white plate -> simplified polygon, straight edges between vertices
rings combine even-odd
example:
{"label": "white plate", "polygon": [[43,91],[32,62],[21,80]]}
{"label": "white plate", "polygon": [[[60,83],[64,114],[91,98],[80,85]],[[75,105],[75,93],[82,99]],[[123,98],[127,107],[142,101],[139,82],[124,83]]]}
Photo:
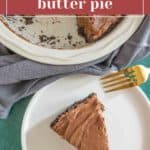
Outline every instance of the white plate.
{"label": "white plate", "polygon": [[105,106],[105,114],[106,124],[109,136],[110,150],[150,150],[150,141],[149,143],[150,135],[150,105],[147,98],[144,95],[142,91],[137,88],[115,92],[111,94],[104,95],[99,82],[98,78],[94,76],[82,75],[77,75],[73,76],[70,76],[59,80],[45,87],[36,93],[29,105],[24,117],[22,128],[22,149],[25,150],[72,150],[76,149],[63,140],[55,133],[50,129],[50,123],[62,112],[69,106],[93,92],[97,93],[100,99]]}
{"label": "white plate", "polygon": [[[143,16],[126,16],[120,24],[111,32],[108,35],[94,43],[79,49],[73,49],[75,50],[70,49],[66,50],[61,50],[46,48],[39,46],[33,44],[21,38],[9,30],[4,24],[4,23],[0,22],[0,41],[5,45],[15,52],[23,56],[36,61],[44,63],[60,65],[64,65],[77,64],[88,62],[99,58],[104,56],[108,54],[120,46],[126,41],[130,38],[137,29],[143,20]],[[66,29],[68,30],[70,29],[66,24]],[[56,30],[53,31],[56,32]]]}

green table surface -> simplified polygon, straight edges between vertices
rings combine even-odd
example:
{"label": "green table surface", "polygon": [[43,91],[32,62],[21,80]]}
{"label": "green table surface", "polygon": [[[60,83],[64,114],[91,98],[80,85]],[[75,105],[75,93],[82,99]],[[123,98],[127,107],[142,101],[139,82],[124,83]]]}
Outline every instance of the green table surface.
{"label": "green table surface", "polygon": [[[22,121],[24,114],[25,111],[28,104],[31,99],[32,96],[25,98],[20,101],[14,105],[10,113],[10,114],[6,120],[0,120],[0,150],[21,150],[21,142],[20,138],[21,136],[20,134]],[[150,80],[149,78],[148,82],[141,86],[142,89],[150,100]],[[148,67],[150,67],[150,56],[134,63],[135,64],[142,64]]]}

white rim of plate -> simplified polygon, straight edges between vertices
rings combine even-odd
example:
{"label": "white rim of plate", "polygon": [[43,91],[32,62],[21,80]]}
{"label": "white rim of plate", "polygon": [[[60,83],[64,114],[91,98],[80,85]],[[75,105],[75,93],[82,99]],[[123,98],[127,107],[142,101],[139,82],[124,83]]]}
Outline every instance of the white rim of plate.
{"label": "white rim of plate", "polygon": [[[43,90],[49,86],[51,84],[47,85],[38,91],[32,98],[27,107],[23,118],[21,130],[21,144],[23,149],[24,147],[24,150],[27,150],[25,139],[24,134],[25,123],[28,117],[28,113],[32,106],[35,102],[34,98],[35,100],[39,92]],[[135,87],[136,90],[140,93],[143,98],[143,101],[144,99],[150,110],[150,102],[148,98],[142,90],[142,89],[139,88],[141,87]]]}
{"label": "white rim of plate", "polygon": [[129,39],[138,28],[142,22],[144,17],[145,16],[126,16],[122,22],[111,32],[110,31],[109,36],[107,36],[96,42],[85,47],[79,49],[69,50],[64,50],[50,49],[34,45],[34,44],[30,43],[22,38],[21,38],[11,31],[6,26],[1,20],[0,24],[0,41],[9,48],[16,53],[20,55],[35,61],[48,64],[61,65],[70,65],[84,63],[95,60],[104,56],[110,53],[114,50],[116,49]]}

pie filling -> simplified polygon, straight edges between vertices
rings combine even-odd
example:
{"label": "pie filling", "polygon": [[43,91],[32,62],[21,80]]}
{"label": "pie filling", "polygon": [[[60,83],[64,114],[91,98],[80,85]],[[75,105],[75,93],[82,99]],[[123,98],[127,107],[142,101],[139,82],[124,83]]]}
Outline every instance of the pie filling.
{"label": "pie filling", "polygon": [[104,109],[104,107],[99,101],[96,95],[97,94],[92,94],[80,102],[76,104],[75,104],[62,114],[52,123],[51,128],[59,135],[64,139],[74,146],[79,150],[108,150],[109,148],[108,144],[108,140],[103,113]]}
{"label": "pie filling", "polygon": [[86,16],[82,17],[80,16],[78,17],[77,18],[77,23],[79,31],[79,33],[85,37],[87,41],[88,42],[92,42],[97,40],[101,38],[108,33],[114,29],[118,23],[122,20],[122,17],[120,16],[114,16],[104,17],[100,16],[84,17]]}

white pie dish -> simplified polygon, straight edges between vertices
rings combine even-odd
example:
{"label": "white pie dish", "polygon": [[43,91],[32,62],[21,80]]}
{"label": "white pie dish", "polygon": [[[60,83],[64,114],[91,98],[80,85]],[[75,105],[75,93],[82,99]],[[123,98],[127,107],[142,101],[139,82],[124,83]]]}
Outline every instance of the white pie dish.
{"label": "white pie dish", "polygon": [[18,36],[14,33],[2,22],[0,22],[0,42],[1,42],[13,51],[18,54],[33,60],[43,63],[59,65],[67,65],[84,63],[95,60],[104,56],[110,53],[121,45],[130,38],[140,25],[143,20],[144,16],[126,16],[120,24],[111,31],[108,35],[94,43],[79,49],[73,49],[75,50],[69,49],[65,50],[61,50],[46,48],[39,46],[33,44],[29,42]]}

